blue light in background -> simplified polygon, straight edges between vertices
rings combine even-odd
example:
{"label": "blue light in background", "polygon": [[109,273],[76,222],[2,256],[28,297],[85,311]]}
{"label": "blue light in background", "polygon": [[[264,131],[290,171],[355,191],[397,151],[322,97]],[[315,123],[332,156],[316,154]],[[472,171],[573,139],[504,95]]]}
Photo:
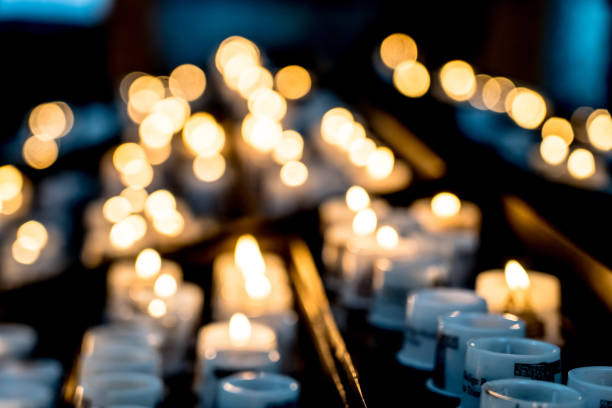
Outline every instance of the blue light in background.
{"label": "blue light in background", "polygon": [[551,0],[548,25],[546,54],[548,58],[546,62],[543,82],[555,100],[572,108],[585,105],[597,107],[606,106],[608,99],[608,74],[610,66],[611,9],[607,0]]}

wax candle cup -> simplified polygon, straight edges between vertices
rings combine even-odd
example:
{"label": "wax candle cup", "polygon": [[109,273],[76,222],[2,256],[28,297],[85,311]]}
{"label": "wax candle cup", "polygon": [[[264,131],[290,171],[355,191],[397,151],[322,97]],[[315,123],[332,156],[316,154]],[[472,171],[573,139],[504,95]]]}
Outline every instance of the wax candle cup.
{"label": "wax candle cup", "polygon": [[525,271],[517,261],[508,261],[505,270],[492,270],[483,272],[477,275],[476,282],[476,291],[487,300],[491,311],[500,313],[507,312],[517,314],[527,322],[528,337],[536,338],[557,344],[563,343],[560,332],[561,321],[560,312],[560,295],[561,289],[559,279],[552,275],[533,271]]}
{"label": "wax candle cup", "polygon": [[0,404],[10,406],[17,406],[43,408],[50,408],[54,406],[54,392],[47,386],[33,382],[21,381],[7,381],[0,383]]}
{"label": "wax candle cup", "polygon": [[243,407],[247,405],[256,408],[263,408],[271,406],[284,406],[297,405],[300,387],[298,382],[289,377],[277,374],[269,373],[263,373],[248,372],[230,376],[222,381],[219,388],[218,408],[236,408]]}
{"label": "wax candle cup", "polygon": [[580,367],[569,371],[568,376],[568,386],[576,390],[581,393],[585,400],[585,408],[596,408],[612,406],[612,367],[596,366],[590,367]]}
{"label": "wax candle cup", "polygon": [[487,312],[487,302],[472,291],[462,289],[444,288],[418,290],[408,297],[406,311],[406,322],[403,347],[397,354],[397,359],[401,364],[425,371],[433,370],[438,328],[438,317],[456,311],[470,311]]}
{"label": "wax candle cup", "polygon": [[19,358],[23,358],[30,354],[36,345],[37,337],[36,333],[33,328],[22,324],[6,323],[2,323],[0,326],[0,360]]}
{"label": "wax candle cup", "polygon": [[94,353],[82,356],[80,363],[80,375],[82,380],[92,375],[103,373],[116,372],[135,372],[153,375],[159,375],[161,372],[161,361],[157,351],[147,348],[143,348],[130,345],[115,345],[104,348],[98,348]]}
{"label": "wax candle cup", "polygon": [[525,337],[525,323],[515,316],[510,314],[502,315],[479,312],[454,312],[449,315],[439,317],[438,335],[435,354],[435,364],[433,376],[427,383],[428,388],[437,393],[454,397],[459,397],[462,389],[466,350],[466,345],[471,338],[480,338],[497,336],[516,337]]}
{"label": "wax candle cup", "polygon": [[82,385],[78,386],[75,398],[75,403],[77,407],[95,406],[106,406],[127,404],[153,408],[158,404],[162,397],[163,388],[160,379],[154,376],[140,373],[106,373],[91,376],[85,379]]}
{"label": "wax candle cup", "polygon": [[535,406],[541,406],[549,408],[581,408],[585,407],[584,398],[576,391],[564,385],[543,381],[516,379],[512,378],[492,381],[485,383],[482,387],[482,393],[480,403],[480,408],[531,408]]}
{"label": "wax candle cup", "polygon": [[22,382],[31,382],[43,385],[47,387],[51,390],[56,390],[59,386],[63,371],[62,366],[57,360],[47,359],[36,359],[38,360],[24,361],[15,360],[3,363],[0,367],[0,383],[4,383],[13,381]]}

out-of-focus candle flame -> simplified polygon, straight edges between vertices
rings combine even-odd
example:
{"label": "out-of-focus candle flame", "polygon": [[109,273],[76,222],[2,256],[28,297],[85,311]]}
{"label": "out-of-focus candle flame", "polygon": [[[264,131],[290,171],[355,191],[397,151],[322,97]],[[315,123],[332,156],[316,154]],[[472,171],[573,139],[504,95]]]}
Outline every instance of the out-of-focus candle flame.
{"label": "out-of-focus candle flame", "polygon": [[241,347],[246,345],[249,341],[251,336],[251,324],[248,318],[244,314],[240,313],[236,313],[232,315],[229,324],[229,336],[230,342],[233,346],[237,347]]}
{"label": "out-of-focus candle flame", "polygon": [[276,88],[281,95],[288,99],[295,100],[303,97],[311,90],[311,79],[307,70],[300,66],[296,65],[291,65],[285,67],[278,71],[274,79],[276,86]]}
{"label": "out-of-focus candle flame", "polygon": [[308,169],[304,163],[297,161],[289,161],[281,167],[280,174],[281,181],[286,185],[290,187],[297,187],[303,185],[306,181],[308,177]]}
{"label": "out-of-focus candle flame", "polygon": [[165,97],[166,90],[163,83],[160,79],[150,75],[142,75],[134,80],[129,87],[128,92],[128,106],[138,115],[145,115],[151,112],[154,105]]}
{"label": "out-of-focus candle flame", "polygon": [[530,285],[530,281],[529,277],[527,273],[520,263],[514,260],[509,260],[506,264],[504,269],[506,282],[510,290],[524,290],[528,289]]}
{"label": "out-of-focus candle flame", "polygon": [[607,110],[603,109],[597,109],[589,115],[586,126],[587,128],[588,138],[592,145],[596,148],[603,151],[608,151],[612,149],[612,118]]}
{"label": "out-of-focus candle flame", "polygon": [[588,178],[594,175],[596,170],[594,156],[590,151],[582,148],[578,148],[571,153],[568,158],[567,164],[570,175],[579,180]]}
{"label": "out-of-focus candle flame", "polygon": [[273,158],[277,164],[283,164],[294,159],[296,161],[301,159],[303,152],[304,142],[302,137],[296,130],[284,130],[282,133],[282,137],[278,144],[274,147]]}
{"label": "out-of-focus candle flame", "polygon": [[255,149],[262,153],[268,153],[274,149],[282,139],[282,127],[280,123],[268,117],[257,116],[250,114],[248,114],[243,121],[242,128],[242,135],[244,140]]}
{"label": "out-of-focus candle flame", "polygon": [[380,55],[383,62],[386,66],[392,69],[396,68],[400,63],[405,62],[416,61],[418,51],[416,42],[408,35],[401,33],[395,33],[386,37],[382,42],[380,48]]}
{"label": "out-of-focus candle flame", "polygon": [[161,269],[162,262],[161,257],[157,251],[151,248],[146,248],[141,251],[138,255],[135,262],[135,270],[137,275],[142,278],[149,278],[154,276],[158,274]]}
{"label": "out-of-focus candle flame", "polygon": [[147,310],[148,310],[149,315],[155,318],[160,318],[166,315],[167,311],[167,306],[165,302],[163,300],[159,299],[154,299],[149,302]]}
{"label": "out-of-focus candle flame", "polygon": [[20,226],[17,231],[17,240],[20,241],[21,246],[30,250],[37,251],[43,248],[47,244],[48,238],[48,233],[43,224],[34,220],[30,220]]}
{"label": "out-of-focus candle flame", "polygon": [[331,109],[324,114],[321,121],[321,137],[327,142],[334,145],[339,145],[343,129],[346,131],[346,125],[354,123],[353,115],[345,108],[338,107]]}
{"label": "out-of-focus candle flame", "polygon": [[347,191],[345,195],[345,201],[349,209],[356,212],[366,208],[370,206],[371,201],[368,193],[363,187],[355,185],[350,187]]}
{"label": "out-of-focus candle flame", "polygon": [[[191,111],[190,106],[184,99],[177,97],[169,97],[159,101],[153,106],[152,111],[153,114],[161,115],[169,120],[171,127],[171,133],[176,133],[181,129],[189,116]],[[165,130],[166,123],[161,123],[163,130]],[[142,129],[142,122],[141,127]]]}
{"label": "out-of-focus candle flame", "polygon": [[376,149],[376,145],[373,140],[367,138],[362,139],[354,140],[349,147],[349,159],[355,166],[359,167],[363,167],[367,165],[367,161],[370,156]]}
{"label": "out-of-focus candle flame", "polygon": [[133,212],[141,212],[144,208],[145,201],[148,195],[147,191],[143,188],[127,187],[121,191],[120,196],[128,200]]}
{"label": "out-of-focus candle flame", "polygon": [[545,100],[540,94],[527,88],[517,88],[509,93],[507,97],[506,104],[510,106],[508,113],[515,122],[520,126],[527,129],[534,129],[538,127],[546,117],[547,109]]}
{"label": "out-of-focus candle flame", "polygon": [[391,249],[397,246],[399,238],[397,231],[392,226],[386,225],[382,225],[378,230],[376,234],[377,241],[380,246],[387,249]]}
{"label": "out-of-focus candle flame", "polygon": [[106,200],[104,204],[102,209],[104,218],[111,223],[115,223],[120,221],[124,219],[129,216],[132,211],[132,207],[130,203],[126,198],[119,196],[114,196]]}
{"label": "out-of-focus candle flame", "polygon": [[393,152],[388,147],[379,147],[370,154],[367,160],[367,165],[366,169],[369,176],[374,179],[379,180],[385,179],[392,173],[394,165],[395,159]]}
{"label": "out-of-focus candle flame", "polygon": [[428,90],[430,86],[430,76],[426,67],[422,64],[416,61],[403,61],[395,68],[393,76],[393,83],[397,90],[404,95],[413,98],[417,98],[423,96]]}
{"label": "out-of-focus candle flame", "polygon": [[176,293],[177,289],[177,283],[175,278],[171,274],[164,273],[159,276],[156,280],[154,286],[154,291],[157,296],[164,298],[171,297]]}
{"label": "out-of-focus candle flame", "polygon": [[489,109],[495,112],[502,113],[506,112],[506,108],[505,101],[507,96],[515,87],[514,83],[506,77],[492,77],[484,85],[482,91],[482,99],[485,106]]}
{"label": "out-of-focus candle flame", "polygon": [[31,132],[42,140],[52,140],[66,135],[72,128],[74,118],[71,110],[69,106],[62,102],[51,102],[41,104],[34,108],[30,114],[28,122]]}
{"label": "out-of-focus candle flame", "polygon": [[195,175],[199,180],[210,183],[219,180],[225,172],[226,164],[224,157],[218,153],[211,156],[197,156],[193,162],[193,170]]}
{"label": "out-of-focus candle flame", "polygon": [[174,209],[170,209],[155,213],[153,219],[153,226],[156,231],[163,235],[171,237],[175,237],[179,235],[183,232],[185,223],[183,215],[178,211]]}
{"label": "out-of-focus candle flame", "polygon": [[275,121],[280,121],[285,116],[287,108],[286,101],[279,93],[267,88],[259,88],[251,93],[248,100],[248,107],[250,112],[256,116],[262,117],[266,117]]}
{"label": "out-of-focus candle flame", "polygon": [[13,259],[19,263],[26,265],[33,264],[38,259],[40,254],[40,250],[36,249],[27,248],[23,246],[23,240],[17,240],[12,244],[11,251]]}
{"label": "out-of-focus candle flame", "polygon": [[245,279],[245,288],[248,296],[252,299],[257,300],[264,299],[268,297],[271,291],[271,285],[270,281],[268,277],[264,275],[254,275],[256,276],[251,276]]}
{"label": "out-of-focus candle flame", "polygon": [[15,197],[20,193],[23,186],[23,177],[21,173],[17,168],[12,165],[5,165],[0,167],[0,200],[5,201],[9,200]]}
{"label": "out-of-focus candle flame", "polygon": [[151,184],[153,180],[154,174],[153,167],[146,161],[144,161],[138,171],[134,173],[125,173],[121,174],[121,182],[127,187],[144,188]]}
{"label": "out-of-focus candle flame", "polygon": [[353,231],[356,235],[363,236],[371,234],[376,230],[377,222],[377,218],[376,214],[373,209],[369,208],[361,210],[355,214],[354,218],[353,216],[352,227]]}
{"label": "out-of-focus candle flame", "polygon": [[57,159],[59,152],[57,144],[54,139],[42,138],[36,135],[28,138],[23,146],[22,155],[27,164],[34,169],[43,169],[52,165]]}
{"label": "out-of-focus candle flame", "polygon": [[143,217],[137,214],[133,214],[118,222],[111,227],[110,234],[110,241],[112,246],[119,249],[125,249],[130,247],[137,241],[144,237],[147,229],[147,224]]}
{"label": "out-of-focus candle flame", "polygon": [[136,174],[142,171],[143,168],[147,166],[146,155],[142,147],[135,143],[124,143],[116,148],[113,154],[113,163],[115,168],[122,174]]}
{"label": "out-of-focus candle flame", "polygon": [[452,99],[456,101],[466,101],[472,96],[476,89],[476,78],[472,67],[467,62],[459,60],[455,60],[447,63],[442,67],[439,76],[442,87],[446,94]]}
{"label": "out-of-focus candle flame", "polygon": [[431,203],[431,207],[432,211],[436,216],[444,218],[445,217],[450,217],[454,216],[458,214],[461,208],[461,202],[457,196],[451,193],[447,192],[442,192],[437,194],[432,198]]}
{"label": "out-of-focus candle flame", "polygon": [[184,125],[183,134],[183,141],[186,147],[195,155],[206,156],[210,156],[220,152],[223,148],[225,144],[225,133],[223,128],[211,114],[200,112],[191,116]]}
{"label": "out-of-focus candle flame", "polygon": [[574,138],[574,134],[571,123],[567,120],[563,118],[557,117],[549,117],[544,123],[542,127],[541,134],[543,139],[549,136],[554,135],[559,137],[563,139],[568,146],[571,144]]}
{"label": "out-of-focus candle flame", "polygon": [[192,64],[184,64],[175,68],[170,75],[168,81],[169,89],[173,96],[181,98],[187,101],[192,101],[200,97],[203,93],[206,87],[206,78],[204,72],[198,67]]}
{"label": "out-of-focus candle flame", "polygon": [[262,253],[255,237],[249,234],[246,234],[239,237],[236,244],[234,254],[234,261],[245,277],[246,278],[251,275],[255,275],[264,276],[266,268]]}
{"label": "out-of-focus candle flame", "polygon": [[224,40],[219,46],[215,58],[215,63],[216,67],[221,73],[225,75],[225,71],[230,60],[235,57],[241,55],[246,57],[251,63],[251,65],[259,65],[260,53],[256,45],[244,37],[237,36],[233,36]]}
{"label": "out-of-focus candle flame", "polygon": [[164,189],[160,189],[155,191],[148,195],[144,203],[145,213],[148,217],[154,218],[157,214],[161,214],[169,210],[176,210],[176,200],[173,194],[169,191]]}
{"label": "out-of-focus candle flame", "polygon": [[260,88],[271,89],[273,86],[273,81],[272,74],[264,67],[254,65],[243,70],[240,74],[237,87],[239,92],[242,97],[248,100],[251,95]]}
{"label": "out-of-focus candle flame", "polygon": [[559,136],[555,135],[547,135],[542,139],[540,146],[540,154],[543,160],[548,163],[552,165],[558,165],[564,161],[568,154],[569,149],[564,139]]}

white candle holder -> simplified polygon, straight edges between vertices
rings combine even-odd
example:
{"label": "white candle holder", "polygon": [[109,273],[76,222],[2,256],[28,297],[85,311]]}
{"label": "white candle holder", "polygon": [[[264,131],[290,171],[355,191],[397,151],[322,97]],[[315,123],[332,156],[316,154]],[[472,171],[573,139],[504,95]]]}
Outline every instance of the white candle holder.
{"label": "white candle holder", "polygon": [[532,408],[536,407],[557,408],[585,408],[584,399],[580,393],[564,385],[549,382],[541,381],[517,379],[514,378],[491,381],[484,384],[482,388],[482,393],[480,403],[480,408]]}
{"label": "white candle holder", "polygon": [[107,373],[88,377],[82,384],[78,386],[75,395],[75,406],[80,407],[123,405],[135,405],[148,408],[153,408],[162,400],[163,386],[161,380],[155,376],[139,373]]}
{"label": "white candle holder", "polygon": [[219,388],[218,408],[241,408],[247,406],[252,408],[283,407],[290,408],[297,407],[300,389],[299,383],[293,379],[289,377],[277,374],[248,372],[230,376],[222,381]]}
{"label": "white candle holder", "polygon": [[149,348],[143,348],[135,346],[119,345],[114,345],[103,348],[99,348],[92,354],[82,356],[79,365],[79,372],[80,382],[84,382],[89,377],[105,373],[116,372],[141,373],[156,376],[161,376],[161,360],[159,354],[155,351]]}
{"label": "white candle holder", "polygon": [[581,393],[585,400],[585,408],[595,408],[608,407],[612,406],[612,367],[597,366],[591,367],[581,367],[569,371],[568,376],[568,386],[576,390]]}
{"label": "white candle holder", "polygon": [[480,403],[481,387],[486,382],[500,379],[518,377],[561,383],[561,367],[560,350],[558,346],[552,344],[530,339],[499,337],[491,337],[468,340],[463,377],[463,391],[461,395],[461,408],[478,408]]}
{"label": "white candle holder", "polygon": [[408,298],[406,312],[406,322],[403,347],[397,354],[397,359],[402,364],[417,369],[427,371],[433,370],[438,327],[438,317],[456,311],[473,311],[486,312],[487,305],[485,300],[472,291],[452,288],[436,288],[417,291]]}
{"label": "white candle holder", "polygon": [[31,354],[37,342],[37,335],[34,329],[27,325],[12,323],[2,323],[0,326],[0,361],[10,359],[23,358]]}
{"label": "white candle holder", "polygon": [[7,402],[9,406],[24,407],[47,408],[52,408],[54,405],[54,392],[48,387],[39,383],[24,381],[8,381],[0,383],[0,401]]}
{"label": "white candle holder", "polygon": [[30,382],[43,385],[54,391],[58,390],[63,371],[62,365],[57,360],[49,359],[36,359],[38,360],[24,361],[16,360],[3,363],[0,366],[0,383],[13,381],[22,382]]}
{"label": "white candle holder", "polygon": [[435,358],[435,365],[433,375],[426,384],[431,391],[447,396],[458,398],[461,392],[463,383],[463,371],[465,364],[465,358],[468,339],[477,338],[503,336],[508,337],[525,337],[525,322],[512,315],[502,315],[479,312],[454,312],[450,315],[439,317],[439,324]]}

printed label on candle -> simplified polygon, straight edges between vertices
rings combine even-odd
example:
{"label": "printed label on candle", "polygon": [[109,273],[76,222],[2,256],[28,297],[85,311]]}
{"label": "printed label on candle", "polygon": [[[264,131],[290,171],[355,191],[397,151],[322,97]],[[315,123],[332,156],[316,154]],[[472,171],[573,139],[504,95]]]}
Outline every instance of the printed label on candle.
{"label": "printed label on candle", "polygon": [[606,400],[600,400],[600,408],[612,408],[612,401]]}
{"label": "printed label on candle", "polygon": [[444,334],[440,334],[437,342],[435,356],[435,367],[433,377],[434,384],[440,388],[445,389],[445,375],[446,353],[446,348],[457,350],[459,345],[459,337]]}
{"label": "printed label on candle", "polygon": [[464,371],[464,379],[463,392],[467,393],[467,394],[480,399],[481,391],[481,387],[487,380],[483,378],[479,379],[475,377],[470,373]]}
{"label": "printed label on candle", "polygon": [[561,360],[548,363],[544,362],[532,364],[520,363],[515,363],[514,368],[514,376],[521,377],[527,377],[536,380],[547,381],[554,382],[556,375],[561,373]]}

